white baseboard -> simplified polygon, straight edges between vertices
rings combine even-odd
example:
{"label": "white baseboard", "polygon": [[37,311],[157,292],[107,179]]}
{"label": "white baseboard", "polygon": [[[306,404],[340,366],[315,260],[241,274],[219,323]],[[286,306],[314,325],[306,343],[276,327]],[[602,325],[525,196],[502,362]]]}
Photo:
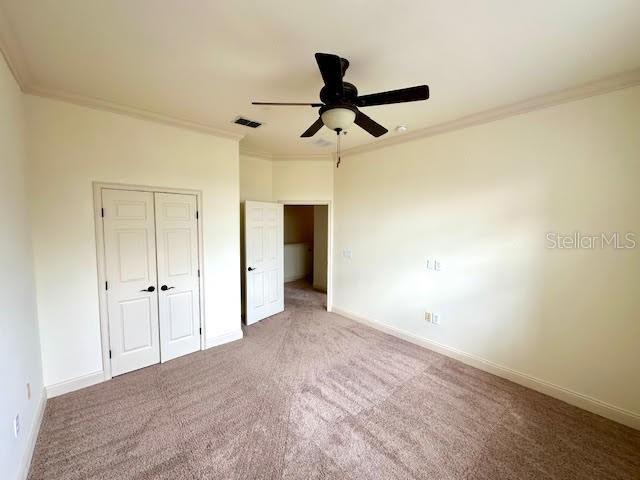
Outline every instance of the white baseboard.
{"label": "white baseboard", "polygon": [[95,372],[58,383],[44,387],[46,388],[47,398],[52,398],[67,393],[100,383],[104,381],[104,372],[101,370]]}
{"label": "white baseboard", "polygon": [[32,459],[45,410],[47,400],[46,391],[43,387],[38,404],[34,413],[34,417],[27,441],[26,449],[23,455],[21,463],[18,472],[18,480],[26,480],[28,475]]}
{"label": "white baseboard", "polygon": [[206,349],[234,341],[239,340],[243,338],[243,334],[242,329],[238,329],[223,334],[208,338],[207,337],[206,344]]}
{"label": "white baseboard", "polygon": [[392,326],[360,317],[350,312],[334,306],[332,312],[366,325],[383,332],[437,352],[460,361],[466,364],[514,382],[583,409],[636,429],[640,430],[640,414],[624,409],[615,406],[597,399],[517,371],[482,358],[419,336]]}

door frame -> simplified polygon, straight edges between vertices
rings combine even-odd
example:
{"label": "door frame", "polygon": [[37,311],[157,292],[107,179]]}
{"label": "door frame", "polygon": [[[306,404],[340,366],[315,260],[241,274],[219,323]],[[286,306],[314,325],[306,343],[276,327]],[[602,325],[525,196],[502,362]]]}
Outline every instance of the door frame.
{"label": "door frame", "polygon": [[294,205],[327,206],[328,211],[327,242],[327,311],[331,313],[333,305],[333,202],[330,200],[279,200],[276,202],[285,205]]}
{"label": "door frame", "polygon": [[102,189],[109,189],[148,192],[155,193],[169,193],[195,195],[198,214],[197,225],[198,256],[200,303],[200,315],[199,322],[202,333],[200,337],[200,350],[205,350],[206,326],[203,320],[205,311],[204,296],[203,234],[202,221],[203,215],[202,192],[199,190],[113,183],[92,181],[96,248],[97,278],[101,347],[103,372],[104,380],[112,379],[111,363],[109,355],[109,347],[110,341],[108,321],[107,296],[105,287],[106,277],[106,267],[104,237],[104,227],[102,219]]}

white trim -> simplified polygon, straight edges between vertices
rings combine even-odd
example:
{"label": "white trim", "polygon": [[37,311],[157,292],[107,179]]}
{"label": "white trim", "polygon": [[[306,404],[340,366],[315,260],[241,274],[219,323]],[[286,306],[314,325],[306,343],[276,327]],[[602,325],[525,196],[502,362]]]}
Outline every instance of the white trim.
{"label": "white trim", "polygon": [[[418,139],[489,122],[548,107],[635,86],[640,84],[640,68],[629,71],[615,74],[590,82],[536,96],[484,111],[473,113],[452,121],[439,123],[428,127],[343,150],[342,155],[344,157]],[[233,139],[241,140],[245,135],[220,129],[207,125],[105,100],[48,89],[35,85],[21,50],[0,7],[0,50],[21,89],[25,93],[61,100],[85,106],[114,112]],[[272,160],[303,160],[325,156],[325,154],[292,154],[288,153],[276,154],[266,152],[252,151],[240,147],[240,154],[260,157]]]}
{"label": "white trim", "polygon": [[410,141],[499,120],[517,115],[558,105],[635,86],[640,84],[640,68],[634,70],[606,77],[596,81],[541,95],[487,110],[467,115],[454,120],[437,124],[400,135],[389,137],[370,143],[342,150],[342,157],[363,153]]}
{"label": "white trim", "polygon": [[31,463],[41,425],[46,407],[47,398],[45,389],[43,387],[38,404],[34,413],[33,420],[27,441],[25,450],[18,470],[18,474],[17,478],[20,480],[26,480],[29,472]]}
{"label": "white trim", "polygon": [[333,307],[333,243],[333,220],[334,216],[333,209],[333,200],[277,200],[277,202],[286,205],[326,205],[328,209],[328,229],[327,233],[328,237],[327,250],[327,301],[326,303],[328,312],[331,312]]}
{"label": "white trim", "polygon": [[583,409],[636,429],[640,430],[640,414],[618,407],[592,397],[495,363],[485,359],[419,336],[398,328],[379,322],[363,318],[343,309],[334,307],[333,312],[342,316],[358,322],[388,334],[415,344],[457,360],[479,369],[514,382]]}
{"label": "white trim", "polygon": [[289,161],[293,160],[306,161],[318,160],[325,161],[333,161],[332,154],[328,152],[326,153],[303,153],[297,154],[279,153],[273,154],[262,151],[254,151],[241,146],[240,145],[239,154],[241,155],[260,158],[274,162],[277,161]]}
{"label": "white trim", "polygon": [[243,339],[243,333],[242,328],[235,330],[222,334],[206,339],[206,348],[215,347],[221,345],[238,340]]}
{"label": "white trim", "polygon": [[240,145],[239,148],[239,155],[249,156],[254,157],[260,158],[266,160],[272,161],[273,159],[273,155],[267,152],[257,151],[253,151],[249,149],[247,149]]}
{"label": "white trim", "polygon": [[3,10],[3,6],[0,6],[0,52],[21,91],[24,92],[26,87],[31,81],[31,74],[24,60],[25,57],[16,39],[16,36],[8,21],[7,17]]}
{"label": "white trim", "polygon": [[332,155],[331,153],[319,153],[315,154],[311,153],[303,154],[289,154],[282,153],[278,154],[272,154],[272,161],[276,162],[277,161],[322,161],[333,162]]}
{"label": "white trim", "polygon": [[200,350],[204,350],[206,334],[204,291],[204,278],[203,221],[203,209],[202,192],[198,190],[150,186],[98,182],[93,181],[94,218],[96,241],[96,257],[97,263],[99,311],[103,370],[104,374],[104,380],[112,379],[111,370],[111,363],[109,355],[109,337],[107,303],[106,290],[105,291],[106,272],[104,252],[104,227],[102,219],[102,198],[101,193],[102,189],[108,189],[131,190],[164,193],[190,194],[196,196],[198,215],[197,225],[198,231],[198,266],[200,273],[199,281],[200,295],[200,326],[202,333],[200,340]]}
{"label": "white trim", "polygon": [[47,398],[52,398],[90,386],[100,383],[106,380],[104,370],[100,370],[85,375],[61,382],[51,385],[45,387]]}
{"label": "white trim", "polygon": [[98,98],[79,95],[44,88],[33,85],[26,85],[23,89],[24,93],[31,95],[57,100],[89,108],[125,115],[144,120],[180,128],[191,130],[237,141],[241,140],[245,135],[216,128],[209,125],[167,115],[157,112],[121,104]]}

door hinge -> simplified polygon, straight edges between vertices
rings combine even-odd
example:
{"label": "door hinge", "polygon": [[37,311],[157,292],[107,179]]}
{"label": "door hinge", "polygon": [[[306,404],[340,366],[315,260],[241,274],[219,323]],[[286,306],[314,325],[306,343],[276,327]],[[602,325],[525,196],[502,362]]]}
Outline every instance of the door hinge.
{"label": "door hinge", "polygon": [[197,272],[198,277],[200,277],[200,269],[198,269]]}
{"label": "door hinge", "polygon": [[101,208],[101,215],[104,219],[105,214],[104,216],[104,208]]}
{"label": "door hinge", "polygon": [[196,219],[199,219],[199,212],[200,211],[196,210]]}
{"label": "door hinge", "polygon": [[105,290],[108,290],[108,281],[105,281]]}
{"label": "door hinge", "polygon": [[202,329],[200,326],[199,330],[199,334],[202,335]]}
{"label": "door hinge", "polygon": [[113,351],[109,350],[109,357],[111,360],[112,356],[112,352]]}

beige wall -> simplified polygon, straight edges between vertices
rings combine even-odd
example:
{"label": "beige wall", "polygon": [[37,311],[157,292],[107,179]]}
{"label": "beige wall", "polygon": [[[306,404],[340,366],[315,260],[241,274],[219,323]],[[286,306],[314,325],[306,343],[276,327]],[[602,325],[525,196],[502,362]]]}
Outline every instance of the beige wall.
{"label": "beige wall", "polygon": [[333,176],[335,167],[333,161],[329,160],[287,160],[287,161],[273,161],[273,177],[272,200],[277,201],[331,200],[333,196]]}
{"label": "beige wall", "polygon": [[[640,245],[632,250],[554,250],[545,248],[546,232],[634,232],[640,236],[640,86],[370,152],[345,157],[335,176],[335,224],[334,307],[437,343],[640,415]],[[426,256],[441,260],[441,272],[426,271]],[[438,312],[442,319],[439,327],[423,320],[425,311]],[[345,249],[353,251],[351,260],[342,256]]]}
{"label": "beige wall", "polygon": [[271,201],[272,197],[272,161],[254,156],[244,155],[240,155],[240,200]]}
{"label": "beige wall", "polygon": [[217,337],[240,329],[239,226],[239,174],[238,145],[236,141],[38,97],[26,96],[29,135],[32,187],[33,234],[38,302],[45,385],[51,385],[102,370],[98,306],[98,293],[92,188],[92,181],[195,189],[203,192],[204,288],[206,333],[209,344]]}
{"label": "beige wall", "polygon": [[[0,470],[2,478],[10,479],[25,478],[30,458],[30,440],[32,435],[36,435],[38,407],[43,398],[43,385],[41,368],[39,334],[37,322],[30,219],[28,207],[26,137],[23,96],[4,60],[0,54],[0,424]],[[13,423],[16,414],[20,416],[20,432],[18,438],[14,438]],[[31,384],[32,398],[27,397],[27,382]]]}
{"label": "beige wall", "polygon": [[240,194],[241,200],[275,201],[306,201],[333,200],[333,178],[335,167],[333,160],[279,160],[275,161],[246,154],[240,154]]}

